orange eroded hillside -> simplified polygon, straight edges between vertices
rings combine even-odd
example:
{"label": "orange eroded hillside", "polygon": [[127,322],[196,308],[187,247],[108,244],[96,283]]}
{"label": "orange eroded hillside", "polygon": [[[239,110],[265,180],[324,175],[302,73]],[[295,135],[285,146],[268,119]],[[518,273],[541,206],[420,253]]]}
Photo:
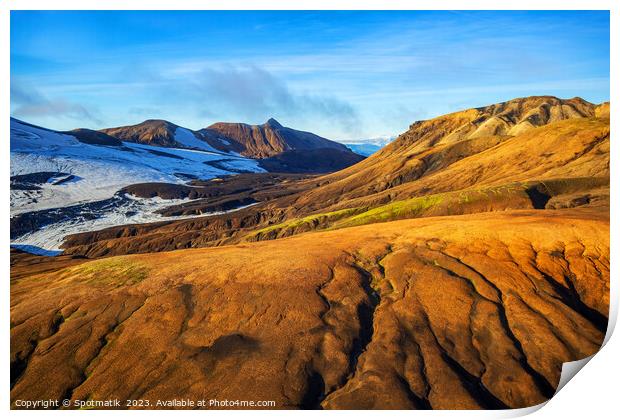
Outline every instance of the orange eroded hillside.
{"label": "orange eroded hillside", "polygon": [[106,258],[19,276],[28,266],[12,265],[11,326],[12,399],[143,399],[201,398],[275,400],[277,408],[491,408],[532,406],[551,397],[558,382],[562,362],[579,359],[597,352],[605,333],[609,300],[609,213],[598,208],[528,210],[403,220],[324,232],[313,232],[279,240],[212,248]]}
{"label": "orange eroded hillside", "polygon": [[[350,167],[334,173],[279,185],[280,196],[266,198],[253,207],[229,214],[186,220],[112,228],[67,237],[64,245],[65,253],[93,257],[210,246],[287,236],[306,231],[359,224],[365,213],[377,211],[383,206],[405,207],[405,218],[474,213],[515,209],[609,206],[609,157],[610,137],[608,104],[595,105],[577,98],[568,100],[543,96],[518,99],[485,107],[467,110],[412,124],[409,130],[379,152]],[[404,218],[388,216],[382,221]],[[340,220],[355,216],[357,221]]]}

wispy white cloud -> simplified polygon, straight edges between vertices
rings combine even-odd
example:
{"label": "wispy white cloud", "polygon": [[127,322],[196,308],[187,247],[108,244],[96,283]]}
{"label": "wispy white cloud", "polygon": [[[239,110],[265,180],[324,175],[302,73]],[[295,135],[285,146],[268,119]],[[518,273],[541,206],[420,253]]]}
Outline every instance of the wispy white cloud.
{"label": "wispy white cloud", "polygon": [[301,93],[291,90],[285,80],[262,68],[254,65],[245,65],[223,68],[204,68],[189,75],[173,77],[169,75],[161,75],[156,79],[161,88],[158,93],[173,98],[199,110],[202,115],[217,115],[218,111],[228,115],[233,111],[243,118],[253,120],[267,119],[271,116],[288,119],[321,119],[347,130],[353,130],[361,124],[357,111],[350,103],[330,95]]}
{"label": "wispy white cloud", "polygon": [[[50,48],[51,38],[42,37],[44,56],[57,62],[55,66],[31,66],[19,79],[39,88],[51,99],[40,101],[42,111],[56,109],[63,115],[78,118],[83,111],[99,108],[97,115],[106,126],[131,123],[133,119],[154,117],[165,118],[193,128],[199,128],[221,119],[260,122],[273,115],[284,123],[334,138],[370,137],[374,135],[402,131],[415,119],[431,117],[458,107],[478,106],[517,96],[544,94],[572,96],[579,95],[593,101],[609,99],[609,58],[604,46],[609,30],[603,19],[595,18],[599,25],[583,25],[581,14],[527,13],[519,12],[379,13],[334,15],[306,12],[283,16],[272,14],[243,27],[231,23],[201,27],[179,26],[168,32],[171,16],[143,19],[137,13],[132,16],[131,25],[145,24],[155,34],[165,32],[165,36],[150,36],[143,30],[127,42],[89,52],[90,42],[81,41],[68,55]],[[35,115],[40,110],[36,107],[21,109]]]}
{"label": "wispy white cloud", "polygon": [[47,117],[51,116],[59,118],[67,117],[73,119],[85,121],[97,124],[101,124],[101,120],[93,114],[91,110],[80,104],[69,101],[62,98],[49,98],[33,88],[29,88],[22,85],[15,81],[11,82],[11,114],[21,118],[40,117]]}

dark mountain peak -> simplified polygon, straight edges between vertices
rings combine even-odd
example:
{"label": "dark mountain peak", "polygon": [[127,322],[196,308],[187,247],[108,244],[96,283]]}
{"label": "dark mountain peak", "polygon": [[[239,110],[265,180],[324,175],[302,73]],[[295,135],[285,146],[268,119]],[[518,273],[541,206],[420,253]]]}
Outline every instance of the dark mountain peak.
{"label": "dark mountain peak", "polygon": [[282,128],[284,127],[274,118],[269,118],[265,124],[265,125],[275,129]]}

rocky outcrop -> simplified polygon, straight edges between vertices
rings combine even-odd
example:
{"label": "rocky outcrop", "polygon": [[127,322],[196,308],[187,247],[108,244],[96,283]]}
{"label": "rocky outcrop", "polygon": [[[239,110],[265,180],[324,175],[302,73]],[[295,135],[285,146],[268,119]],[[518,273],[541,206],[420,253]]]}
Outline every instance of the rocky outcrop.
{"label": "rocky outcrop", "polygon": [[463,140],[490,136],[507,135],[514,136],[530,129],[568,119],[600,117],[601,113],[596,112],[597,106],[580,98],[562,99],[551,96],[533,96],[514,99],[509,101],[478,108],[470,109],[449,114],[425,121],[418,121],[411,125],[409,130],[395,147],[401,146],[404,141],[423,141],[425,145],[430,145],[451,143]]}

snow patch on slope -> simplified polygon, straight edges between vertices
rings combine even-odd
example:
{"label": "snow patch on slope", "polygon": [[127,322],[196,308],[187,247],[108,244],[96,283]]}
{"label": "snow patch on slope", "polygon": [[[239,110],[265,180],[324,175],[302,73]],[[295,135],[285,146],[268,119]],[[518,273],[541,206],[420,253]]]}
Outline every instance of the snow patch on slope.
{"label": "snow patch on slope", "polygon": [[[216,151],[206,151],[168,148],[131,143],[123,143],[123,147],[94,145],[81,143],[74,136],[31,126],[11,118],[11,176],[40,172],[60,172],[76,175],[75,181],[54,185],[49,182],[36,191],[11,190],[11,214],[61,207],[109,198],[122,188],[135,183],[154,182],[184,183],[188,176],[204,179],[233,174],[237,171],[250,172],[265,172],[255,160]],[[226,159],[226,167],[209,165],[208,161],[220,161]]]}
{"label": "snow patch on slope", "polygon": [[[173,205],[177,205],[194,201],[189,199],[178,199],[166,200],[159,197],[149,198],[140,198],[127,194],[115,196],[113,200],[102,202],[100,206],[87,206],[75,216],[63,221],[46,225],[34,232],[28,233],[12,241],[10,245],[34,254],[53,255],[61,251],[60,247],[67,235],[78,233],[98,230],[116,226],[193,218],[226,213],[226,212],[215,212],[196,215],[174,216],[162,216],[157,211]],[[228,212],[237,211],[248,206],[243,206]]]}
{"label": "snow patch on slope", "polygon": [[196,137],[194,133],[187,129],[182,127],[177,127],[175,131],[175,140],[179,143],[187,147],[192,148],[218,153],[222,153],[218,151],[205,141],[202,140]]}

